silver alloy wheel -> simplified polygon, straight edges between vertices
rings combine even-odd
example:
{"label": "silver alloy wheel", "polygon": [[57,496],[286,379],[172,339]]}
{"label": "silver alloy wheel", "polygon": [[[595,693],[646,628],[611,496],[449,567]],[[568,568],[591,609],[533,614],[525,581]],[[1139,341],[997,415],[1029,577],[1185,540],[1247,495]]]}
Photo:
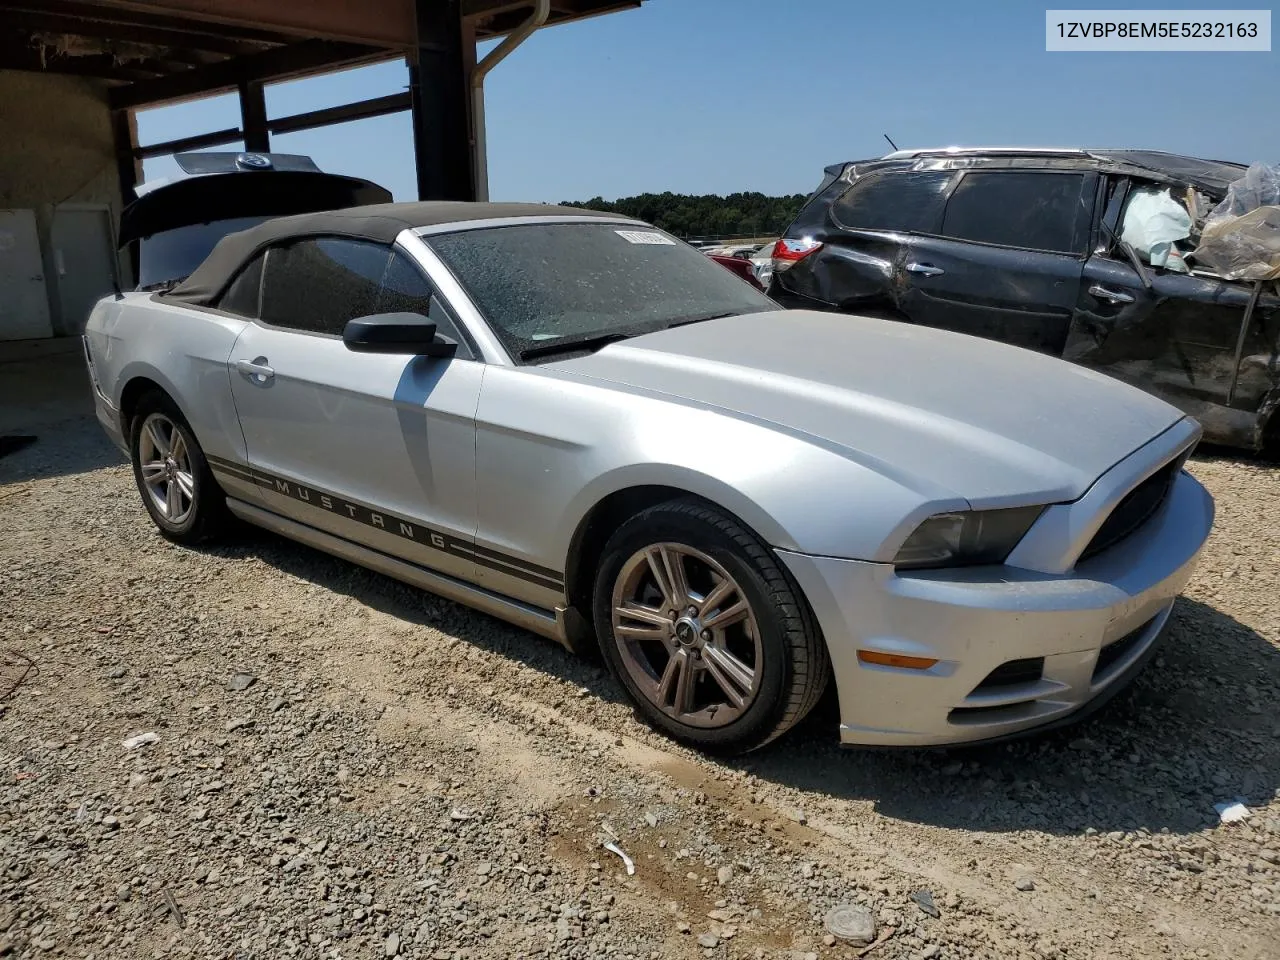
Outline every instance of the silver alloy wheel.
{"label": "silver alloy wheel", "polygon": [[751,706],[760,688],[763,660],[758,621],[741,587],[718,562],[700,551],[679,543],[656,543],[639,550],[628,559],[617,576],[612,595],[612,623],[614,638],[626,672],[645,697],[664,713],[683,724],[704,728],[723,727],[735,721]]}
{"label": "silver alloy wheel", "polygon": [[189,451],[185,439],[175,423],[162,413],[152,413],[144,422],[140,431],[138,454],[143,484],[157,511],[170,524],[179,525],[185,521],[194,507],[195,486]]}

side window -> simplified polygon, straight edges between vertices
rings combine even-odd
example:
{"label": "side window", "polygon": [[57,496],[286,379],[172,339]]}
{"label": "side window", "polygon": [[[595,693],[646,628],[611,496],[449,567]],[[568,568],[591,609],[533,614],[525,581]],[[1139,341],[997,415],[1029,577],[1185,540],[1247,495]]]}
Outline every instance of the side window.
{"label": "side window", "polygon": [[245,267],[240,272],[223,293],[218,302],[219,309],[250,319],[256,319],[259,314],[259,301],[265,253],[256,257]]}
{"label": "side window", "polygon": [[942,225],[942,234],[951,238],[1020,248],[1063,253],[1082,253],[1086,238],[1078,235],[1082,217],[1082,193],[1085,177],[1080,173],[1002,171],[998,172],[968,172],[948,199]]}
{"label": "side window", "polygon": [[425,276],[407,256],[393,248],[382,279],[375,312],[415,312],[426,316],[430,315],[432,290]]}
{"label": "side window", "polygon": [[907,232],[931,232],[936,230],[946,190],[956,174],[950,171],[904,172],[872,174],[852,185],[833,205],[832,214],[837,223],[845,228]]}
{"label": "side window", "polygon": [[375,312],[382,281],[391,253],[388,247],[373,243],[335,238],[317,238],[297,241],[272,248],[267,255],[262,287],[260,319],[270,325],[307,332],[340,336],[348,320]]}
{"label": "side window", "polygon": [[457,358],[470,360],[473,356],[468,339],[462,335],[458,325],[432,289],[428,280],[416,264],[402,252],[393,248],[380,288],[375,313],[408,312],[421,314],[436,324],[438,334],[449,337],[458,343]]}

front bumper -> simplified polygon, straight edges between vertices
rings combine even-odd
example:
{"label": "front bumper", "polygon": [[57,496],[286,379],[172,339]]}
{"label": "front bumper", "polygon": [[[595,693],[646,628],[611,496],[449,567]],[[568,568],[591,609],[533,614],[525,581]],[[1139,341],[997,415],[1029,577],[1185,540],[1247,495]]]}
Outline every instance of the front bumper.
{"label": "front bumper", "polygon": [[[1007,565],[898,574],[891,565],[777,551],[808,599],[823,630],[831,657],[840,705],[842,741],[848,744],[923,746],[974,742],[1002,738],[1073,719],[1123,686],[1150,657],[1169,620],[1174,601],[1191,576],[1214,519],[1213,499],[1193,477],[1179,473],[1162,508],[1142,527],[1114,547],[1064,572],[1046,572]],[[866,664],[857,658],[859,648],[939,661],[927,670]],[[1042,657],[1038,678],[1033,668]]]}

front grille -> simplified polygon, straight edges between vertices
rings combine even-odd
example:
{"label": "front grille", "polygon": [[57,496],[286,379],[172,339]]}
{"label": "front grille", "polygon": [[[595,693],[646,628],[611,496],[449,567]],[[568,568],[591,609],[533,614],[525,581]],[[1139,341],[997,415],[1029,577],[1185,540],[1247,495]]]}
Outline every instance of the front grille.
{"label": "front grille", "polygon": [[1010,687],[1037,683],[1042,677],[1044,660],[1042,657],[1021,659],[1006,662],[995,668],[970,694],[992,691]]}
{"label": "front grille", "polygon": [[1151,624],[1151,621],[1147,621],[1137,628],[1101,649],[1092,675],[1091,682],[1095,682],[1103,675],[1116,663],[1122,659],[1138,645]]}
{"label": "front grille", "polygon": [[1168,464],[1139,484],[1120,501],[1099,529],[1080,556],[1080,563],[1114,546],[1135,532],[1152,517],[1163,504],[1182,465],[1182,458]]}

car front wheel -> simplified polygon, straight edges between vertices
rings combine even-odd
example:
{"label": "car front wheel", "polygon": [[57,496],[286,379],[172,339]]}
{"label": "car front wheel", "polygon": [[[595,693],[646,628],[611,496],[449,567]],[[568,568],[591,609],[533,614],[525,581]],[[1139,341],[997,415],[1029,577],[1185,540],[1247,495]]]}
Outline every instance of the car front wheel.
{"label": "car front wheel", "polygon": [[808,713],[822,695],[829,673],[827,651],[807,605],[768,547],[731,517],[697,500],[674,500],[647,509],[623,524],[607,543],[595,590],[595,624],[607,664],[650,724],[683,742],[711,752],[738,753],[758,748],[786,732]]}

